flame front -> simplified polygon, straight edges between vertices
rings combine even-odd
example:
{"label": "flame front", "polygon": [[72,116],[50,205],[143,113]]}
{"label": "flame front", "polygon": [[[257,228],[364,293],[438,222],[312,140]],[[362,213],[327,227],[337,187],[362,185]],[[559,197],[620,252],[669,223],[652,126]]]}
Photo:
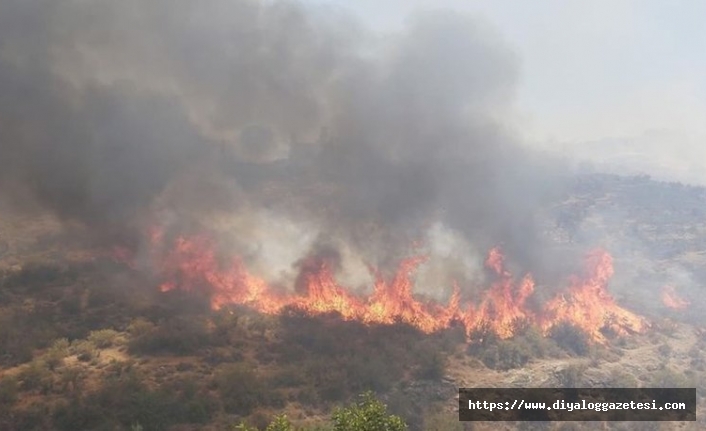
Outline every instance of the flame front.
{"label": "flame front", "polygon": [[607,291],[607,284],[613,273],[613,259],[605,250],[596,250],[588,255],[587,259],[588,275],[585,279],[573,276],[568,291],[555,297],[546,304],[541,321],[542,328],[548,330],[559,322],[567,322],[583,328],[594,340],[601,342],[605,340],[604,332],[607,330],[620,335],[631,333],[643,332],[647,326],[646,322],[640,317],[629,311],[618,306],[611,295]]}
{"label": "flame front", "polygon": [[[370,324],[392,324],[403,321],[427,333],[438,331],[457,323],[463,324],[468,335],[481,326],[490,328],[501,338],[513,337],[517,320],[529,322],[548,332],[557,324],[565,322],[581,327],[594,341],[604,342],[606,329],[618,334],[643,332],[648,326],[642,318],[618,306],[605,288],[613,273],[612,258],[606,251],[598,250],[588,256],[588,275],[582,278],[573,276],[568,289],[553,298],[540,310],[532,310],[526,302],[534,291],[535,283],[530,273],[518,280],[505,268],[504,257],[498,248],[491,249],[485,264],[496,280],[474,301],[462,302],[461,288],[455,284],[449,303],[443,304],[429,300],[424,302],[413,294],[413,274],[426,260],[425,256],[410,257],[401,262],[394,276],[386,278],[379,271],[372,269],[375,281],[370,295],[357,295],[337,282],[333,266],[329,262],[313,259],[303,262],[295,292],[278,293],[262,279],[251,274],[239,258],[224,262],[218,261],[215,244],[206,237],[178,237],[167,251],[154,253],[158,273],[165,281],[161,286],[162,292],[175,289],[206,291],[210,296],[212,308],[218,309],[230,304],[241,304],[266,314],[279,314],[284,307],[294,307],[312,315],[334,312],[347,320],[355,320]],[[158,233],[151,235],[157,250],[163,250],[164,236]]]}

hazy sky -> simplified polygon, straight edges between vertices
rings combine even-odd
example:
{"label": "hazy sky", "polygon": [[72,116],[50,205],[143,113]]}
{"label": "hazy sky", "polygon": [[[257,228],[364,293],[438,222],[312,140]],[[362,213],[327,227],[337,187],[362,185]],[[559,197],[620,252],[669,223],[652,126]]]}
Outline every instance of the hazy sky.
{"label": "hazy sky", "polygon": [[[420,9],[440,8],[455,9],[477,15],[492,25],[516,51],[522,65],[516,104],[522,118],[521,129],[527,140],[560,149],[572,144],[572,151],[593,158],[616,158],[626,151],[639,159],[636,164],[648,163],[657,171],[665,169],[673,170],[677,179],[697,182],[706,182],[706,131],[706,27],[702,24],[706,13],[706,2],[701,0],[662,1],[658,0],[544,0],[540,1],[512,0],[499,1],[447,0],[426,1],[420,0],[358,0],[354,1],[332,0],[315,2],[333,4],[353,12],[370,26],[383,32],[400,28],[409,14]],[[588,147],[587,141],[611,141]],[[615,138],[624,145],[619,151]]]}

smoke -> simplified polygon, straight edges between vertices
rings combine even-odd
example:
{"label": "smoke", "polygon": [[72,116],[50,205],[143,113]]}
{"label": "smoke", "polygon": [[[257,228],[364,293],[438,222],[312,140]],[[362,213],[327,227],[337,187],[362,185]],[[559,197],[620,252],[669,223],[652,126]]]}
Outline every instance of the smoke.
{"label": "smoke", "polygon": [[[499,243],[520,266],[535,266],[543,255],[534,216],[557,186],[555,166],[531,154],[518,143],[511,119],[519,62],[509,47],[483,21],[456,13],[430,12],[412,17],[402,33],[379,39],[337,10],[288,3],[239,0],[66,1],[32,0],[0,0],[0,195],[22,206],[49,210],[68,222],[81,224],[93,240],[137,242],[147,224],[172,220],[182,228],[196,224],[223,227],[230,246],[262,267],[280,272],[320,244],[337,244],[339,259],[356,261],[354,267],[395,261],[432,226],[462,236],[460,252],[470,256]],[[455,272],[475,273],[463,256],[454,260]]]}

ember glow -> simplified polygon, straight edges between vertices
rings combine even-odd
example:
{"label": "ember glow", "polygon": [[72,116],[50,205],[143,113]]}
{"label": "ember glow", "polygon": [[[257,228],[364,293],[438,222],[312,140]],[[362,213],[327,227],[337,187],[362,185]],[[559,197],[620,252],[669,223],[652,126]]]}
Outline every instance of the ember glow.
{"label": "ember glow", "polygon": [[[506,269],[500,248],[491,249],[485,264],[495,279],[475,300],[462,300],[463,287],[456,284],[447,304],[414,296],[414,272],[427,261],[425,256],[416,256],[402,260],[393,276],[385,278],[377,269],[371,268],[375,281],[369,294],[357,294],[338,283],[331,263],[320,259],[309,259],[302,264],[295,289],[284,292],[274,289],[263,279],[250,273],[239,257],[226,262],[219,260],[214,242],[205,236],[183,237],[176,238],[166,249],[162,243],[154,249],[167,250],[154,255],[158,274],[164,281],[160,290],[202,291],[210,295],[212,308],[216,310],[228,305],[245,305],[265,314],[278,314],[286,307],[294,307],[312,315],[335,312],[343,319],[360,321],[369,324],[407,323],[428,334],[460,323],[469,335],[481,326],[489,328],[502,338],[513,337],[517,321],[533,323],[547,333],[557,324],[565,322],[581,327],[595,342],[606,342],[605,331],[620,335],[643,332],[648,326],[642,318],[617,305],[605,288],[613,272],[612,257],[601,249],[592,253],[587,258],[587,274],[583,277],[572,277],[568,288],[549,301],[539,310],[534,310],[526,303],[536,286],[530,273],[518,279]],[[163,235],[152,235],[156,243],[163,241]]]}
{"label": "ember glow", "polygon": [[685,300],[678,295],[674,286],[670,285],[667,285],[662,288],[661,298],[664,305],[669,308],[676,310],[684,309],[691,305],[689,301]]}

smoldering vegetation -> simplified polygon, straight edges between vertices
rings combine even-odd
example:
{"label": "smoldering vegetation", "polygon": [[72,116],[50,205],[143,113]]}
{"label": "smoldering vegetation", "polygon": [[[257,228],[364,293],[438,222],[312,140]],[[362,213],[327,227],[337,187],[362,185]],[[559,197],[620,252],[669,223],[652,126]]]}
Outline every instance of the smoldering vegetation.
{"label": "smoldering vegetation", "polygon": [[489,247],[500,244],[520,270],[541,271],[546,255],[536,224],[536,213],[566,183],[560,165],[522,147],[514,131],[512,103],[520,62],[498,34],[480,19],[451,12],[430,12],[411,17],[403,32],[381,38],[336,9],[285,2],[228,1],[68,2],[2,0],[0,7],[0,181],[2,199],[25,211],[52,211],[97,244],[124,244],[137,250],[148,226],[161,223],[176,231],[225,225],[230,249],[248,257],[254,267],[287,268],[323,243],[367,263],[384,267],[409,253],[409,246],[436,226],[456,237],[466,251],[449,271],[473,278],[478,259]]}

